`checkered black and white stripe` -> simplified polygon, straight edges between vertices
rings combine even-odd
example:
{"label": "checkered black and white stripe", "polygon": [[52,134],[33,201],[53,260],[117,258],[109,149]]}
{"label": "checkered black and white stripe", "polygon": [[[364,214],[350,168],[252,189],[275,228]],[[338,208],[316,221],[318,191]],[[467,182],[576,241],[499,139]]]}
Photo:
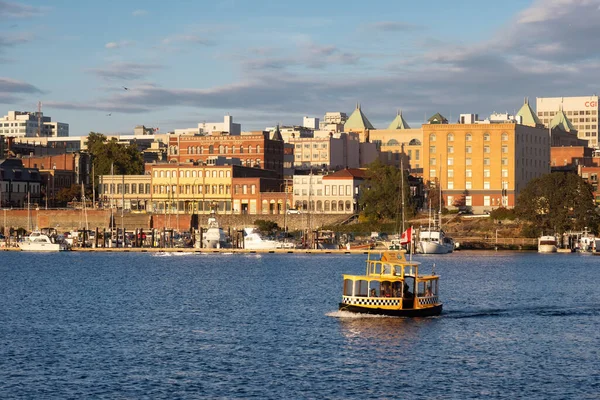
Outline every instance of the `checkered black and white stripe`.
{"label": "checkered black and white stripe", "polygon": [[383,306],[400,306],[400,299],[382,298],[378,298],[374,297],[368,298],[358,298],[354,297],[344,296],[343,299],[343,303],[353,305],[360,305]]}
{"label": "checkered black and white stripe", "polygon": [[433,305],[437,304],[438,300],[437,296],[429,296],[431,297],[419,298],[418,299],[419,305]]}

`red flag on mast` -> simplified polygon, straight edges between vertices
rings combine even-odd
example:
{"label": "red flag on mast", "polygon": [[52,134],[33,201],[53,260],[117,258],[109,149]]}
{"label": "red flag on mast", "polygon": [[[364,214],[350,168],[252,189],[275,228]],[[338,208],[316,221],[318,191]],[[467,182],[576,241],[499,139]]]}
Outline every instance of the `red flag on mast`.
{"label": "red flag on mast", "polygon": [[406,244],[411,243],[412,239],[412,233],[413,229],[412,226],[405,231],[402,234],[400,241],[401,244]]}

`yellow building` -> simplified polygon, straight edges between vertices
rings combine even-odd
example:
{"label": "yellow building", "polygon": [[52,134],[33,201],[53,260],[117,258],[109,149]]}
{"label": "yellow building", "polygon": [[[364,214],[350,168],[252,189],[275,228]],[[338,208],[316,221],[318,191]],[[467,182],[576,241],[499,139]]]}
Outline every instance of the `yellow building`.
{"label": "yellow building", "polygon": [[206,213],[210,212],[212,206],[217,206],[219,212],[232,212],[232,172],[233,166],[196,166],[192,164],[158,164],[151,167],[152,185],[152,211],[159,213],[165,212],[172,213],[187,212]]}
{"label": "yellow building", "polygon": [[151,210],[151,175],[103,175],[99,177],[99,193],[98,197],[101,207],[108,208],[124,208],[125,210],[140,211]]}
{"label": "yellow building", "polygon": [[370,131],[370,142],[376,144],[380,152],[380,159],[383,163],[399,167],[402,159],[407,169],[410,166],[410,173],[416,176],[420,176],[423,171],[422,150],[423,132],[421,128],[411,129],[404,120],[400,111],[397,116],[387,129]]}
{"label": "yellow building", "polygon": [[544,129],[511,123],[487,124],[423,124],[423,181],[440,182],[446,207],[453,208],[463,200],[465,206],[472,208],[476,212],[481,212],[502,206],[513,207],[517,196],[530,180],[550,172],[550,141],[548,131]]}

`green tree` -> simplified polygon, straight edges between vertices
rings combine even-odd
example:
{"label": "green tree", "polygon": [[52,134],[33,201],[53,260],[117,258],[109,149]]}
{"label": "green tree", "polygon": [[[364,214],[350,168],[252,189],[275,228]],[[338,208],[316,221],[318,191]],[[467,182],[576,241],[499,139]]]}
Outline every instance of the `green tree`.
{"label": "green tree", "polygon": [[521,193],[517,199],[515,211],[519,217],[528,221],[544,232],[560,234],[570,230],[582,230],[585,226],[597,234],[598,224],[600,220],[596,210],[591,186],[576,174],[568,173],[551,173],[532,180]]}
{"label": "green tree", "polygon": [[377,160],[369,165],[361,196],[359,200],[359,204],[364,216],[372,222],[392,219],[398,221],[402,219],[402,195],[401,197],[402,178],[404,181],[404,215],[406,219],[415,215],[414,207],[410,193],[410,189],[406,172],[403,175],[397,167],[385,165],[381,161]]}
{"label": "green tree", "polygon": [[[68,202],[75,200],[80,201],[82,196],[81,189],[81,185],[75,184],[68,188],[63,188],[57,192],[55,201],[61,205],[66,206]],[[85,195],[88,200],[91,199],[91,192],[88,188],[85,192]]]}
{"label": "green tree", "polygon": [[259,219],[254,221],[254,223],[259,231],[269,234],[279,230],[279,227],[277,223],[273,221]]}
{"label": "green tree", "polygon": [[[133,175],[142,174],[144,169],[144,164],[142,155],[137,148],[136,144],[128,145],[118,143],[116,139],[107,140],[106,136],[99,133],[91,132],[88,136],[88,142],[87,147],[92,159],[96,176],[101,175],[107,175],[111,173],[111,166],[113,166],[115,175]],[[96,183],[99,180],[95,179]]]}

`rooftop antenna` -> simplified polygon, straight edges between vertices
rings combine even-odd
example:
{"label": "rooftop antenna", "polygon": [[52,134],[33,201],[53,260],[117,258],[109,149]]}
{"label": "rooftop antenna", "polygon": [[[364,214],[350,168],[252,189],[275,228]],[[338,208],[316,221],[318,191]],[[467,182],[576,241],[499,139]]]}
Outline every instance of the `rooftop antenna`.
{"label": "rooftop antenna", "polygon": [[38,105],[37,120],[38,124],[37,137],[40,137],[41,135],[41,101],[38,101]]}

